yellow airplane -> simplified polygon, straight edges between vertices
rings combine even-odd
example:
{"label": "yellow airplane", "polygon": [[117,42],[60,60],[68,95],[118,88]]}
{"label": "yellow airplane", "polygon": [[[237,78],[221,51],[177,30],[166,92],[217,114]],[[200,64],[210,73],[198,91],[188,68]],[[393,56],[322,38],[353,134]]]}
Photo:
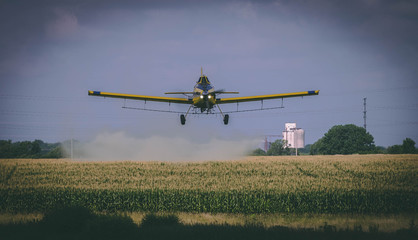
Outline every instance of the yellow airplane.
{"label": "yellow airplane", "polygon": [[[236,103],[254,101],[261,101],[269,99],[279,99],[302,96],[319,95],[319,90],[306,91],[302,92],[286,93],[266,95],[226,98],[217,98],[221,94],[237,94],[240,92],[228,92],[221,90],[214,90],[207,76],[203,75],[203,71],[201,68],[201,75],[194,88],[193,92],[167,92],[164,94],[182,94],[187,96],[189,98],[178,98],[166,97],[150,96],[115,93],[96,91],[88,91],[88,95],[95,96],[118,98],[138,100],[162,102],[185,104],[190,105],[188,111],[183,114],[180,115],[180,121],[183,126],[186,122],[186,118],[192,108],[195,109],[200,109],[200,113],[211,113],[215,105],[217,106],[221,115],[222,115],[224,124],[227,125],[229,121],[229,115],[221,111],[219,104]],[[141,110],[159,111],[160,110],[140,109]],[[267,110],[262,108],[254,110]],[[175,111],[161,111],[164,112],[173,112]],[[232,112],[241,112],[237,110]],[[174,112],[176,113],[182,113],[184,112]],[[253,110],[245,110],[248,111],[255,111]]]}

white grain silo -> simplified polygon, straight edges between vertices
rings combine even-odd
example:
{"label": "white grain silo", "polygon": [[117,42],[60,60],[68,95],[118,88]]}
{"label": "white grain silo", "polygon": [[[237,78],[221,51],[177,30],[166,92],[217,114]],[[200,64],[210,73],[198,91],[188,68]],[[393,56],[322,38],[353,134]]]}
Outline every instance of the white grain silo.
{"label": "white grain silo", "polygon": [[295,148],[296,150],[296,155],[297,153],[297,149],[300,148],[304,148],[305,136],[304,130],[300,128],[296,128],[296,123],[286,123],[285,126],[285,131],[283,131],[283,140],[286,141],[286,147],[291,148]]}
{"label": "white grain silo", "polygon": [[294,148],[304,148],[305,146],[304,141],[305,143],[305,134],[304,130],[299,128],[294,131]]}

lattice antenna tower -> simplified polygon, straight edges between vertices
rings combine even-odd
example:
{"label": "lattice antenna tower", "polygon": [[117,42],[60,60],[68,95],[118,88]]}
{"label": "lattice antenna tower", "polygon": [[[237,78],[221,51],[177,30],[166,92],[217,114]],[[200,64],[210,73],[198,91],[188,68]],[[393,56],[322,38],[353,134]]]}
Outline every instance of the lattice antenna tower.
{"label": "lattice antenna tower", "polygon": [[366,120],[367,119],[366,112],[367,114],[366,105],[366,99],[368,98],[363,98],[364,102],[364,109],[363,114],[364,122],[364,126],[365,130],[367,130],[366,125],[367,127]]}

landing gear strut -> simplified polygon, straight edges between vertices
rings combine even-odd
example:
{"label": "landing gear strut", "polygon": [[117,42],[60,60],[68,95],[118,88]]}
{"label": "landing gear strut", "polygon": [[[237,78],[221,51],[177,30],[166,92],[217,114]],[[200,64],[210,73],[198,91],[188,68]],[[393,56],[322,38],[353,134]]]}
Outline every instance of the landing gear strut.
{"label": "landing gear strut", "polygon": [[223,121],[225,125],[227,125],[229,121],[229,115],[227,114],[224,115],[220,108],[218,104],[216,104],[220,112],[223,117]]}
{"label": "landing gear strut", "polygon": [[188,114],[193,105],[190,105],[190,106],[186,114],[186,115],[181,114],[180,117],[180,119],[181,125],[185,125],[186,119],[186,117]]}

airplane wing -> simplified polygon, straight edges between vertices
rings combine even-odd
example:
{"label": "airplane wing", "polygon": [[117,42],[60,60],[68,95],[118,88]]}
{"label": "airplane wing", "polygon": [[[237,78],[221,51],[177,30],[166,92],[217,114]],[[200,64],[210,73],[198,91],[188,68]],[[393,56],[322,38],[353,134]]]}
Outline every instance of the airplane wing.
{"label": "airplane wing", "polygon": [[224,98],[220,98],[216,99],[216,103],[219,104],[233,103],[242,102],[256,101],[263,100],[271,99],[286,98],[302,96],[318,95],[319,94],[319,90],[311,90],[313,91],[296,92],[292,93],[274,94],[270,95],[266,95],[250,96],[244,97]]}
{"label": "airplane wing", "polygon": [[113,93],[97,91],[88,91],[88,95],[95,96],[107,97],[116,98],[130,99],[137,100],[151,101],[164,102],[174,103],[187,104],[192,104],[193,102],[191,99],[181,98],[161,97],[155,96],[135,95],[129,94]]}

